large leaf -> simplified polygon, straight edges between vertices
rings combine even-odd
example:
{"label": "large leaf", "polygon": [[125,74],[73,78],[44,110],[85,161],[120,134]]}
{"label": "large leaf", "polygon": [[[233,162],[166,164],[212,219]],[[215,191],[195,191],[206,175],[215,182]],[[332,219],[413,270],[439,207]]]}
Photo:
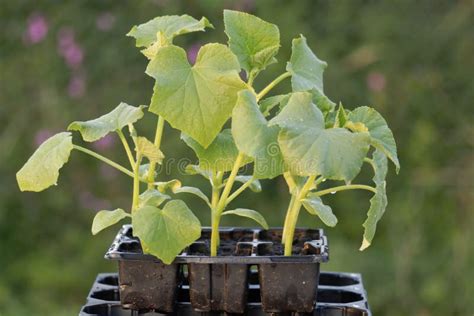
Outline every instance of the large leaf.
{"label": "large leaf", "polygon": [[323,91],[323,74],[324,70],[327,66],[327,63],[319,59],[312,51],[307,44],[306,39],[302,34],[299,38],[293,39],[292,44],[292,52],[290,60],[287,65],[287,70],[292,74],[291,82],[293,91],[306,91],[314,88],[321,92]]}
{"label": "large leaf", "polygon": [[88,142],[93,142],[107,135],[107,134],[121,129],[129,124],[133,124],[144,116],[143,110],[144,106],[134,107],[122,102],[112,111],[96,119],[85,121],[75,121],[68,126],[68,130],[79,131],[81,134],[83,139]]}
{"label": "large leaf", "polygon": [[187,186],[182,186],[184,187],[177,188],[173,190],[173,193],[177,194],[180,193],[187,193],[192,194],[200,198],[204,201],[210,206],[211,206],[211,204],[208,198],[199,188]]}
{"label": "large leaf", "polygon": [[[212,143],[206,148],[202,146],[196,141],[189,136],[183,133],[181,135],[181,139],[190,147],[191,147],[196,154],[199,160],[199,167],[201,170],[216,171],[229,171],[232,169],[239,152],[236,146],[230,129],[226,129],[219,133]],[[246,164],[250,162],[250,159],[246,158],[242,164]]]}
{"label": "large leaf", "polygon": [[319,196],[309,193],[306,198],[302,200],[303,205],[308,212],[312,215],[318,216],[325,225],[333,227],[338,223],[337,217],[333,213],[331,207],[324,204]]}
{"label": "large leaf", "polygon": [[142,155],[148,158],[150,162],[156,162],[160,164],[161,164],[163,159],[164,159],[164,155],[158,147],[150,141],[144,137],[137,137],[136,142],[136,151],[140,153]]}
{"label": "large leaf", "polygon": [[395,165],[398,173],[400,167],[399,160],[398,160],[396,143],[392,133],[385,120],[375,109],[365,106],[359,107],[349,113],[348,120],[354,123],[362,123],[366,126],[371,137],[371,142],[373,146],[383,152]]}
{"label": "large leaf", "polygon": [[360,250],[363,250],[370,246],[376,231],[376,225],[383,215],[387,206],[388,202],[386,194],[386,182],[385,180],[387,172],[387,158],[384,153],[376,149],[373,154],[373,161],[372,165],[374,170],[374,174],[373,181],[376,186],[376,192],[370,200],[370,207],[368,212],[366,221],[363,223],[364,231],[363,241]]}
{"label": "large leaf", "polygon": [[271,120],[271,124],[278,124],[282,129],[279,135],[279,143],[287,166],[292,174],[301,176],[320,175],[327,179],[351,181],[359,173],[370,144],[370,137],[368,133],[352,133],[342,128],[325,129],[325,125],[322,112],[311,102],[311,93],[297,92],[292,94],[288,103],[277,116]]}
{"label": "large leaf", "polygon": [[95,235],[104,229],[117,223],[121,220],[127,217],[130,217],[130,214],[127,213],[122,209],[119,208],[112,211],[106,210],[102,210],[97,213],[94,218],[91,231],[93,235]]}
{"label": "large leaf", "polygon": [[157,17],[145,23],[133,27],[127,35],[136,38],[136,47],[148,47],[157,41],[157,36],[160,32],[165,38],[165,39],[171,43],[174,37],[183,34],[200,31],[204,31],[207,26],[213,28],[212,24],[204,17],[198,20],[188,15],[184,15],[178,16],[174,15],[172,16],[163,16]]}
{"label": "large leaf", "polygon": [[264,116],[260,111],[256,101],[256,97],[254,93],[248,90],[240,91],[237,104],[233,111],[232,126],[232,134],[240,151],[255,159],[254,174],[256,178],[273,178],[281,174],[284,170],[284,163],[278,143],[278,138],[279,128],[276,126],[269,126]]}
{"label": "large leaf", "polygon": [[59,175],[59,171],[64,164],[69,160],[70,153],[73,148],[71,133],[67,132],[63,132],[55,135],[46,140],[33,154],[21,169],[17,172],[16,177],[19,187],[21,191],[32,191],[39,192],[53,185],[56,185]]}
{"label": "large leaf", "polygon": [[224,124],[230,116],[237,99],[237,92],[245,88],[246,84],[241,80],[239,75],[240,67],[235,56],[226,45],[218,44],[207,44],[199,50],[195,65],[191,66],[183,49],[175,46],[168,46],[160,49],[147,68],[147,74],[155,78],[156,82],[151,102],[150,111],[162,116],[174,127],[189,135],[205,148],[209,146],[218,134]]}
{"label": "large leaf", "polygon": [[264,228],[268,230],[269,227],[266,221],[262,215],[258,212],[254,210],[241,208],[238,208],[238,209],[226,211],[222,213],[223,217],[225,215],[235,215],[243,217],[249,218],[255,221]]}
{"label": "large leaf", "polygon": [[225,32],[229,39],[228,43],[230,48],[238,58],[241,66],[248,74],[253,70],[257,72],[264,69],[270,64],[276,62],[274,57],[278,52],[280,45],[280,34],[277,26],[267,22],[255,16],[242,12],[228,10],[224,10],[224,18]]}
{"label": "large leaf", "polygon": [[166,264],[170,264],[174,259],[182,250],[200,237],[201,231],[201,226],[199,221],[183,201],[179,200],[172,200],[165,205],[163,209],[148,205],[138,208],[132,215],[132,222],[135,236],[139,237],[143,245],[144,252],[154,255],[160,259]]}

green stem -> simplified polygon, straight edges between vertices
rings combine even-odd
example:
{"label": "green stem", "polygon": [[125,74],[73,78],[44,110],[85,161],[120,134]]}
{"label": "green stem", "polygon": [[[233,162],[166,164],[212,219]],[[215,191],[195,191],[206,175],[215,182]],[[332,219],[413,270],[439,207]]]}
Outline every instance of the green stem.
{"label": "green stem", "polygon": [[132,168],[135,166],[135,161],[132,154],[130,147],[122,131],[123,130],[118,130],[116,131],[123,145]]}
{"label": "green stem", "polygon": [[217,210],[213,210],[212,219],[211,241],[211,256],[217,256],[217,250],[219,242],[219,230],[220,214],[218,214]]}
{"label": "green stem", "polygon": [[287,230],[290,220],[290,211],[292,208],[295,202],[296,198],[296,194],[291,194],[291,199],[286,213],[285,220],[283,228],[282,237],[282,242],[284,242],[286,240]]}
{"label": "green stem", "polygon": [[136,159],[136,163],[134,169],[133,193],[132,208],[132,212],[133,212],[138,208],[139,200],[140,189],[139,172],[139,168],[141,163],[142,157],[141,155],[137,153]]}
{"label": "green stem", "polygon": [[109,165],[129,176],[133,178],[134,177],[134,173],[126,168],[115,162],[95,152],[81,146],[77,145],[73,145],[73,148],[84,153],[89,155]]}
{"label": "green stem", "polygon": [[[154,143],[157,148],[160,149],[162,137],[163,135],[164,125],[165,121],[162,116],[159,116],[156,129]],[[153,189],[153,184],[155,176],[156,162],[150,162],[150,164],[147,179],[148,183],[148,189]]]}
{"label": "green stem", "polygon": [[268,85],[260,92],[257,95],[257,101],[258,101],[268,93],[272,89],[278,84],[285,79],[291,76],[292,75],[288,72],[285,72],[274,80]]}
{"label": "green stem", "polygon": [[374,193],[377,193],[376,189],[370,186],[366,185],[361,185],[355,184],[353,185],[347,185],[339,186],[319,191],[318,191],[314,193],[318,196],[322,196],[327,194],[334,193],[340,191],[350,190],[357,189],[361,189],[370,191]]}
{"label": "green stem", "polygon": [[226,206],[227,205],[233,200],[237,197],[246,189],[250,186],[255,179],[254,176],[251,176],[253,177],[243,184],[235,191],[229,196],[226,202]]}
{"label": "green stem", "polygon": [[285,228],[286,232],[285,240],[281,240],[285,245],[284,256],[292,256],[292,250],[294,235],[298,218],[299,212],[301,208],[302,203],[301,201],[306,195],[314,185],[314,182],[317,176],[309,176],[304,186],[297,192],[295,200],[293,205],[290,211],[290,215],[289,220]]}

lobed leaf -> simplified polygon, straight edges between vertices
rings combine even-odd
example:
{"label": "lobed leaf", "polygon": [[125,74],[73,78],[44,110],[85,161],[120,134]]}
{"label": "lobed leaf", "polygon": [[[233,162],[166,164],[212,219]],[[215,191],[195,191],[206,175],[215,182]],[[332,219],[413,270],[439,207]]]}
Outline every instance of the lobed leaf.
{"label": "lobed leaf", "polygon": [[224,18],[225,32],[229,39],[228,43],[231,50],[237,57],[242,68],[249,74],[252,70],[258,72],[265,69],[269,65],[276,62],[275,56],[279,50],[280,44],[280,34],[277,26],[250,14],[242,12],[229,10],[224,10]]}
{"label": "lobed leaf", "polygon": [[150,162],[155,162],[161,164],[163,159],[164,159],[164,155],[160,149],[153,143],[144,137],[137,137],[136,142],[136,151],[148,158]]}
{"label": "lobed leaf", "polygon": [[186,247],[199,238],[201,233],[201,225],[199,221],[183,201],[179,200],[172,200],[165,205],[163,209],[148,205],[138,208],[132,215],[132,222],[135,235],[140,238],[142,243],[144,252],[151,254],[157,257],[166,264],[171,264],[176,256]]}
{"label": "lobed leaf", "polygon": [[254,210],[241,208],[238,208],[238,209],[226,211],[222,213],[222,216],[227,215],[235,215],[252,219],[253,220],[263,227],[263,228],[268,229],[269,227],[266,221],[262,215],[258,212]]}
{"label": "lobed leaf", "polygon": [[239,75],[240,67],[237,59],[227,46],[220,44],[208,44],[200,48],[195,64],[191,66],[183,49],[175,46],[168,46],[160,49],[148,66],[146,72],[156,80],[153,96],[151,102],[150,111],[163,117],[174,127],[182,131],[194,139],[202,146],[206,148],[210,145],[219,133],[223,125],[230,117],[237,98],[237,92],[245,88],[246,84],[241,80]]}
{"label": "lobed leaf", "polygon": [[396,143],[392,132],[382,115],[372,108],[365,106],[362,107],[359,107],[349,113],[348,120],[354,123],[361,123],[365,125],[371,137],[371,142],[373,146],[381,151],[393,162],[396,167],[397,173],[400,168],[399,160],[398,160]]}
{"label": "lobed leaf", "polygon": [[236,144],[240,151],[255,159],[254,174],[257,179],[268,178],[273,178],[284,172],[284,164],[277,138],[280,129],[276,126],[268,126],[268,122],[260,111],[258,107],[255,94],[249,90],[244,90],[239,93],[237,104],[233,110],[232,121],[232,134]]}
{"label": "lobed leaf", "polygon": [[198,20],[188,15],[177,16],[178,15],[164,16],[157,17],[145,23],[133,27],[127,35],[136,39],[136,47],[148,47],[157,41],[157,36],[160,32],[165,39],[171,43],[174,37],[191,32],[204,31],[206,27],[213,28],[213,25],[204,17]]}
{"label": "lobed leaf", "polygon": [[324,224],[330,227],[334,227],[338,221],[336,216],[334,215],[330,206],[324,204],[319,196],[310,193],[302,201],[303,206],[307,210],[309,214],[314,215],[319,217]]}
{"label": "lobed leaf", "polygon": [[[192,138],[184,133],[181,134],[181,139],[190,147],[191,147],[196,154],[199,160],[199,169],[213,172],[218,171],[229,171],[232,169],[239,152],[236,146],[230,129],[225,129],[219,133],[212,143],[206,148],[205,148]],[[244,161],[242,165],[248,164],[252,160],[247,157]]]}
{"label": "lobed leaf", "polygon": [[377,192],[374,195],[370,200],[370,207],[368,212],[366,221],[363,223],[364,231],[363,241],[360,250],[363,250],[370,246],[376,231],[376,225],[383,215],[388,203],[386,192],[386,180],[385,182],[388,166],[387,158],[384,153],[377,149],[373,152],[373,161],[372,165],[374,170],[373,182],[375,183]]}
{"label": "lobed leaf", "polygon": [[68,160],[73,147],[71,133],[67,132],[61,132],[51,137],[41,144],[21,169],[17,172],[16,177],[18,185],[21,191],[32,191],[39,192],[53,185],[56,185],[59,175],[59,171]]}
{"label": "lobed leaf", "polygon": [[292,94],[288,103],[277,116],[270,121],[271,124],[280,126],[282,130],[279,134],[278,139],[287,167],[292,174],[301,176],[320,175],[327,179],[351,181],[359,172],[369,148],[370,138],[368,133],[352,133],[342,128],[336,128],[326,129],[322,112],[311,102],[312,94],[305,92],[297,92]]}
{"label": "lobed leaf", "polygon": [[118,208],[112,211],[106,210],[102,210],[97,213],[94,218],[93,221],[91,230],[93,235],[95,235],[104,229],[117,223],[121,220],[127,217],[132,217],[122,209]]}
{"label": "lobed leaf", "polygon": [[90,142],[96,141],[110,133],[119,130],[128,125],[134,123],[143,117],[143,110],[144,106],[134,107],[122,102],[112,111],[96,119],[85,121],[75,121],[68,126],[68,130],[73,131],[79,131],[85,141]]}

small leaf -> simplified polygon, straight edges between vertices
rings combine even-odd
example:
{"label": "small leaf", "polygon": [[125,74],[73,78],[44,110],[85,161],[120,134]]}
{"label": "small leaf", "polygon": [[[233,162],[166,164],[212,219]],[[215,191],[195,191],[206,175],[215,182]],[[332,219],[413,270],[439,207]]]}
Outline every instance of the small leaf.
{"label": "small leaf", "polygon": [[370,200],[370,207],[368,212],[366,221],[363,223],[364,231],[363,241],[360,249],[361,251],[370,246],[376,231],[376,225],[383,215],[387,206],[388,202],[386,194],[386,182],[385,180],[388,168],[387,163],[387,157],[378,149],[373,152],[373,165],[374,173],[373,182],[375,183],[377,192],[374,195]]}
{"label": "small leaf", "polygon": [[[150,164],[148,163],[144,164],[141,164],[139,167],[139,178],[142,179],[146,179],[148,176]],[[157,172],[155,168],[154,177],[154,179],[157,175]]]}
{"label": "small leaf", "polygon": [[199,189],[195,187],[186,186],[182,186],[184,187],[177,188],[173,190],[173,193],[177,194],[182,193],[187,193],[192,194],[197,196],[207,203],[209,206],[211,205],[209,200],[207,196]]}
{"label": "small leaf", "polygon": [[308,194],[306,198],[302,200],[303,205],[308,212],[312,215],[318,216],[324,224],[330,227],[334,227],[338,221],[336,217],[333,213],[331,207],[324,204],[323,203],[320,197],[316,195]]}
{"label": "small leaf", "polygon": [[262,215],[258,212],[254,210],[241,208],[238,208],[238,209],[226,211],[222,213],[222,216],[227,215],[236,215],[249,218],[253,220],[263,227],[263,228],[268,229],[269,227],[266,221]]}
{"label": "small leaf", "polygon": [[278,51],[280,46],[280,34],[277,26],[267,22],[255,16],[243,12],[228,10],[224,10],[224,18],[225,32],[229,39],[228,43],[231,50],[238,58],[241,66],[248,74],[253,70],[259,71],[264,70],[270,64],[276,61],[274,58]]}
{"label": "small leaf", "polygon": [[183,34],[200,31],[204,31],[206,27],[213,28],[212,24],[204,17],[198,20],[188,15],[184,15],[178,16],[175,15],[171,16],[163,16],[157,17],[145,23],[133,27],[127,35],[136,39],[136,47],[146,47],[150,46],[157,41],[157,36],[160,32],[165,40],[171,43],[174,37]]}
{"label": "small leaf", "polygon": [[150,141],[144,137],[137,137],[136,144],[136,151],[146,157],[151,161],[149,162],[156,162],[160,164],[161,164],[163,159],[164,159],[164,155],[158,147]]}
{"label": "small leaf", "polygon": [[205,45],[199,50],[195,64],[191,66],[188,61],[186,53],[182,48],[172,45],[160,49],[148,66],[146,73],[155,78],[156,82],[150,107],[150,111],[163,117],[174,127],[182,131],[194,139],[206,149],[219,133],[223,125],[230,117],[237,98],[237,92],[245,88],[246,84],[241,80],[239,75],[240,67],[237,59],[227,46],[215,43]]}
{"label": "small leaf", "polygon": [[367,128],[372,140],[371,142],[373,146],[381,151],[393,162],[396,167],[397,173],[400,168],[399,160],[398,160],[396,143],[392,132],[389,128],[384,118],[375,109],[364,106],[363,107],[359,107],[352,111],[348,116],[349,120],[355,123],[363,123]]}
{"label": "small leaf", "polygon": [[[196,154],[199,160],[199,168],[203,170],[212,171],[231,171],[239,153],[239,151],[236,146],[230,129],[225,129],[219,133],[212,143],[206,148],[202,146],[196,141],[189,136],[183,133],[181,135],[181,139],[190,147],[191,147]],[[244,161],[242,165],[248,164],[252,160],[247,157]]]}
{"label": "small leaf", "polygon": [[333,112],[336,106],[336,104],[332,101],[320,91],[316,89],[312,89],[309,91],[312,95],[312,100],[315,105],[320,109],[325,117],[326,117],[331,113]]}
{"label": "small leaf", "polygon": [[291,82],[293,91],[305,91],[313,89],[323,92],[323,74],[324,70],[327,66],[327,63],[319,59],[312,51],[307,44],[306,39],[302,34],[299,38],[293,39],[292,44],[292,52],[290,60],[287,65],[287,70],[292,74]]}
{"label": "small leaf", "polygon": [[239,93],[238,100],[233,112],[232,127],[232,134],[239,150],[249,156],[255,159],[254,174],[257,179],[267,178],[273,178],[283,173],[284,169],[284,165],[278,141],[279,128],[276,126],[268,126],[268,122],[260,111],[257,104],[255,94],[249,90],[244,90]]}
{"label": "small leaf", "polygon": [[95,235],[104,229],[117,223],[121,220],[127,217],[132,217],[122,209],[118,208],[112,211],[106,210],[102,210],[97,213],[94,218],[91,231],[93,235]]}
{"label": "small leaf", "polygon": [[338,110],[337,110],[335,119],[334,128],[343,127],[344,127],[347,121],[347,116],[346,112],[341,103],[340,102],[339,106]]}
{"label": "small leaf", "polygon": [[211,172],[201,169],[199,166],[190,164],[186,166],[184,172],[189,175],[194,175],[198,174],[202,176],[207,179],[210,179],[211,177]]}
{"label": "small leaf", "polygon": [[154,189],[149,189],[140,194],[139,199],[139,207],[149,205],[153,206],[158,207],[165,201],[171,198],[167,195],[159,191]]}
{"label": "small leaf", "polygon": [[200,237],[201,233],[201,226],[199,221],[183,201],[179,200],[172,200],[165,205],[163,209],[148,205],[138,208],[132,215],[132,221],[134,233],[140,240],[144,246],[144,251],[153,255],[160,259],[166,264],[171,264],[176,256],[184,249]]}
{"label": "small leaf", "polygon": [[235,177],[235,181],[242,183],[245,183],[251,180],[252,178],[253,180],[252,181],[249,187],[251,191],[256,192],[261,192],[262,190],[261,184],[259,180],[257,179],[253,179],[254,178],[253,176],[248,176],[240,175]]}
{"label": "small leaf", "polygon": [[96,141],[110,133],[121,129],[129,124],[133,124],[144,116],[143,110],[144,106],[134,107],[122,102],[112,111],[96,119],[85,121],[75,121],[68,126],[68,130],[73,131],[79,131],[85,141],[90,142]]}
{"label": "small leaf", "polygon": [[325,129],[325,125],[322,112],[311,102],[311,94],[306,92],[294,92],[288,103],[277,116],[272,119],[269,123],[279,125],[282,129],[279,135],[278,140],[287,166],[293,175],[305,176],[314,175],[320,175],[327,179],[351,181],[360,171],[364,159],[368,151],[370,139],[368,133],[352,133],[342,128]]}
{"label": "small leaf", "polygon": [[168,190],[170,190],[173,192],[182,186],[181,182],[179,180],[175,179],[165,182],[155,182],[154,185],[157,186],[158,190],[163,193],[164,192]]}
{"label": "small leaf", "polygon": [[287,103],[289,99],[290,95],[291,94],[285,94],[283,95],[278,95],[269,97],[261,101],[259,105],[260,109],[260,110],[266,118],[269,114],[270,116],[270,112],[275,106],[279,105],[281,110]]}
{"label": "small leaf", "polygon": [[70,153],[73,148],[71,133],[67,132],[62,132],[51,137],[41,144],[21,169],[17,172],[16,177],[20,191],[32,191],[39,192],[53,185],[56,185],[59,175],[59,171],[62,167],[69,159]]}

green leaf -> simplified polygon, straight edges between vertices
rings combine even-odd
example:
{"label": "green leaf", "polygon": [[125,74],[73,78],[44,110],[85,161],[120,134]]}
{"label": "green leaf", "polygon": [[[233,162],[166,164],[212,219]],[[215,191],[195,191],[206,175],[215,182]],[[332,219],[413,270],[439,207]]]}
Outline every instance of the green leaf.
{"label": "green leaf", "polygon": [[306,92],[297,92],[292,94],[288,103],[279,114],[271,120],[271,124],[278,124],[282,129],[278,138],[281,149],[287,166],[292,174],[301,176],[320,175],[327,179],[351,181],[359,172],[369,148],[370,138],[368,133],[352,133],[342,128],[325,129],[325,125],[322,112],[311,102],[311,94]]}
{"label": "green leaf", "polygon": [[270,115],[270,111],[276,106],[279,105],[280,109],[284,107],[287,103],[291,94],[286,94],[282,95],[278,95],[269,97],[261,101],[259,105],[261,113],[266,117]]}
{"label": "green leaf", "polygon": [[61,132],[51,137],[41,144],[21,169],[17,172],[16,177],[18,185],[21,191],[32,191],[39,192],[53,185],[56,185],[59,175],[59,171],[62,167],[69,159],[70,153],[73,148],[71,133],[67,132]]}
{"label": "green leaf", "polygon": [[156,256],[166,264],[171,264],[176,256],[186,247],[199,238],[201,233],[201,226],[199,221],[183,201],[179,200],[172,200],[165,205],[163,209],[148,205],[138,208],[132,215],[132,222],[135,235],[140,238],[145,253],[149,253]]}
{"label": "green leaf", "polygon": [[136,151],[146,157],[151,161],[149,162],[156,162],[160,164],[161,164],[163,159],[164,159],[164,155],[158,147],[150,141],[144,137],[137,137],[136,142]]}
{"label": "green leaf", "polygon": [[[239,151],[236,146],[230,129],[226,129],[219,133],[212,143],[206,148],[202,146],[196,141],[189,136],[183,133],[181,135],[181,139],[190,147],[191,147],[196,154],[199,160],[199,167],[201,170],[214,171],[231,171],[239,153]],[[242,165],[248,164],[251,160],[246,157]]]}
{"label": "green leaf", "polygon": [[373,161],[372,165],[374,170],[373,182],[375,183],[377,192],[370,200],[370,207],[368,212],[366,221],[363,223],[364,231],[363,241],[360,250],[363,250],[370,246],[376,231],[377,222],[380,220],[384,213],[388,202],[386,194],[386,182],[385,180],[388,168],[387,163],[387,158],[384,153],[376,149],[373,154]]}
{"label": "green leaf", "polygon": [[303,205],[310,215],[314,215],[319,217],[324,224],[330,227],[334,227],[338,221],[336,217],[333,213],[331,207],[324,204],[319,196],[310,194],[306,195],[306,198],[302,200]]}
{"label": "green leaf", "polygon": [[[142,179],[146,179],[148,176],[150,164],[148,163],[144,164],[141,164],[139,167],[139,178]],[[157,175],[157,172],[155,168],[154,177],[154,179]]]}
{"label": "green leaf", "polygon": [[171,43],[174,37],[183,34],[200,31],[204,31],[206,27],[213,28],[213,25],[204,17],[198,20],[188,15],[184,15],[178,16],[175,15],[171,16],[163,16],[157,17],[145,23],[133,27],[127,35],[136,39],[136,47],[148,47],[157,41],[157,36],[160,32],[165,39]]}
{"label": "green leaf", "polygon": [[93,235],[95,235],[104,229],[117,223],[121,220],[127,217],[132,217],[122,209],[118,208],[112,211],[106,210],[102,210],[97,213],[94,218],[91,231]]}
{"label": "green leaf", "polygon": [[238,58],[241,66],[248,74],[253,70],[257,72],[263,70],[269,65],[276,62],[275,56],[279,50],[280,44],[280,34],[277,26],[267,22],[257,17],[243,12],[228,10],[224,10],[224,18],[225,32],[229,39],[228,43],[230,48]]}
{"label": "green leaf", "polygon": [[187,186],[182,186],[184,187],[177,188],[173,190],[173,193],[177,194],[182,193],[187,193],[192,194],[197,196],[207,203],[210,207],[211,204],[208,198],[199,188]]}
{"label": "green leaf", "polygon": [[337,111],[336,114],[334,125],[335,128],[342,127],[346,124],[347,120],[347,116],[346,112],[341,103],[340,103]]}
{"label": "green leaf", "polygon": [[166,182],[155,182],[154,185],[157,186],[158,190],[163,193],[164,192],[168,191],[166,190],[170,190],[173,192],[182,186],[181,182],[178,180],[176,179],[171,180]]}
{"label": "green leaf", "polygon": [[327,63],[319,59],[312,51],[307,44],[306,39],[302,34],[299,38],[293,39],[292,44],[292,52],[290,60],[287,65],[287,71],[291,73],[292,76],[291,81],[293,91],[305,91],[313,89],[316,89],[322,93],[323,91],[323,74],[324,70],[327,66]]}
{"label": "green leaf", "polygon": [[237,99],[237,92],[245,88],[246,84],[241,80],[239,75],[240,67],[237,59],[227,46],[220,44],[207,44],[199,50],[195,64],[191,66],[183,49],[175,46],[168,46],[161,49],[147,67],[147,73],[156,80],[153,96],[151,102],[150,111],[163,117],[174,127],[182,131],[194,139],[202,146],[207,148],[219,133],[223,125],[229,118]]}
{"label": "green leaf", "polygon": [[198,174],[202,176],[207,179],[210,179],[211,177],[211,172],[208,171],[200,168],[199,166],[190,164],[186,166],[184,172],[189,175],[196,175]]}
{"label": "green leaf", "polygon": [[256,192],[261,192],[262,190],[261,184],[259,180],[258,179],[254,179],[253,178],[255,177],[251,176],[240,175],[235,177],[235,181],[242,183],[245,183],[251,180],[252,178],[253,180],[252,181],[249,187],[251,191]]}
{"label": "green leaf", "polygon": [[253,220],[263,227],[263,228],[268,229],[269,227],[266,221],[262,215],[258,212],[254,210],[241,208],[238,208],[238,209],[226,211],[222,213],[222,216],[227,215],[236,215],[249,218]]}
{"label": "green leaf", "polygon": [[279,128],[276,126],[268,126],[268,123],[258,107],[255,94],[249,90],[240,91],[236,107],[234,108],[232,122],[232,134],[239,150],[249,156],[255,158],[254,174],[256,178],[273,178],[284,172],[284,163],[278,143],[278,138]]}
{"label": "green leaf", "polygon": [[171,198],[167,195],[159,191],[154,189],[149,189],[140,194],[139,197],[139,207],[149,205],[153,206],[158,207],[165,201]]}
{"label": "green leaf", "polygon": [[110,133],[121,129],[129,124],[133,124],[144,116],[143,110],[144,106],[134,107],[122,102],[112,111],[96,119],[85,121],[75,121],[68,126],[68,130],[73,131],[79,131],[85,141],[90,142],[96,141]]}
{"label": "green leaf", "polygon": [[385,120],[375,109],[365,106],[359,107],[352,111],[348,116],[348,120],[354,123],[362,123],[366,126],[371,137],[371,142],[373,146],[381,151],[393,162],[396,167],[397,173],[400,168],[399,160],[398,160],[396,143],[392,133]]}
{"label": "green leaf", "polygon": [[312,89],[309,91],[312,95],[312,100],[315,105],[321,110],[325,117],[334,111],[336,104],[332,101],[320,91],[316,89]]}

